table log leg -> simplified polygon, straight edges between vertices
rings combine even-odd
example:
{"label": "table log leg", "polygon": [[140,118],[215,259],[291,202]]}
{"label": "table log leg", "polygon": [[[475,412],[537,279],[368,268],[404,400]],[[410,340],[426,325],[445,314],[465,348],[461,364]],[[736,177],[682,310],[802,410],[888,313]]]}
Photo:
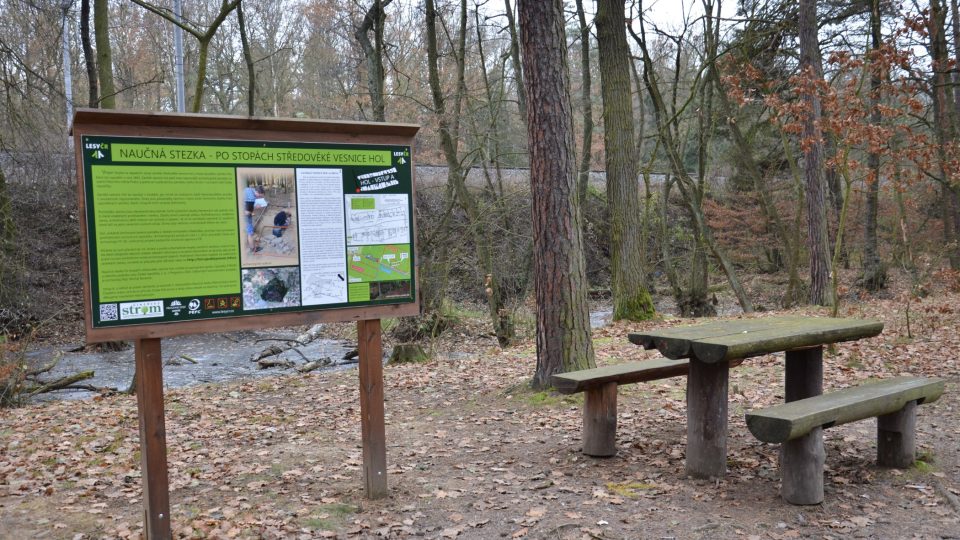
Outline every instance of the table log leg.
{"label": "table log leg", "polygon": [[[823,500],[823,468],[825,457],[822,436],[822,428],[816,428],[805,436],[783,443],[781,447],[780,463],[782,482],[782,496],[787,502],[800,505],[820,504]],[[785,375],[785,401],[789,402],[822,394],[823,378],[822,347],[810,348],[786,352]]]}
{"label": "table log leg", "polygon": [[687,383],[687,432],[686,473],[691,476],[703,478],[724,476],[726,468],[726,456],[729,364],[725,362],[707,364],[691,358]]}
{"label": "table log leg", "polygon": [[915,462],[915,447],[916,401],[910,401],[904,408],[897,412],[877,417],[877,461],[879,466],[901,468],[908,468]]}
{"label": "table log leg", "polygon": [[613,382],[597,387],[588,389],[585,393],[583,424],[583,453],[590,456],[599,457],[609,457],[616,454],[617,401],[617,383]]}

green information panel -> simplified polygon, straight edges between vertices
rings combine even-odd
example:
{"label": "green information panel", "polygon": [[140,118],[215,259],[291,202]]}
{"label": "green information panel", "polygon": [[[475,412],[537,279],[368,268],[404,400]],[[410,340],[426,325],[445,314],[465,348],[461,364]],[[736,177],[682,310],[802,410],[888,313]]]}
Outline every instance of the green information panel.
{"label": "green information panel", "polygon": [[83,135],[82,146],[92,327],[97,328],[415,302],[413,207],[410,146],[148,138]]}

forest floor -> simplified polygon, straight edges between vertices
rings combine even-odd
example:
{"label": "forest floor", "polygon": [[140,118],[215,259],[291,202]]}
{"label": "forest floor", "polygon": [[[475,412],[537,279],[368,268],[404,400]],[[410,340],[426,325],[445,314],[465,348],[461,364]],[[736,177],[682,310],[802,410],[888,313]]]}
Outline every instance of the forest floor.
{"label": "forest floor", "polygon": [[[363,498],[357,372],[295,374],[169,390],[165,395],[171,510],[175,538],[538,538],[550,539],[773,538],[960,538],[960,292],[943,288],[910,305],[899,295],[844,304],[840,315],[882,319],[886,328],[879,337],[839,345],[825,356],[825,387],[834,389],[871,378],[910,374],[947,377],[947,391],[939,401],[918,408],[916,466],[907,470],[879,469],[875,464],[875,421],[865,421],[825,430],[826,461],[825,502],[812,506],[790,506],[778,497],[777,447],[754,440],[744,425],[744,411],[782,401],[782,355],[753,358],[731,371],[727,475],[716,481],[693,480],[684,475],[685,427],[685,379],[677,378],[619,388],[618,455],[603,460],[581,454],[581,399],[528,389],[537,357],[530,337],[503,351],[480,323],[464,324],[448,333],[425,364],[385,366],[386,423],[389,497],[372,502]],[[0,538],[139,538],[142,534],[142,493],[136,400],[120,395],[76,401],[46,402],[0,411]],[[599,366],[657,356],[626,341],[628,332],[695,321],[670,318],[646,323],[612,323],[593,332]],[[331,325],[332,337],[346,337],[353,325]],[[826,315],[828,310],[805,308],[791,312]]]}

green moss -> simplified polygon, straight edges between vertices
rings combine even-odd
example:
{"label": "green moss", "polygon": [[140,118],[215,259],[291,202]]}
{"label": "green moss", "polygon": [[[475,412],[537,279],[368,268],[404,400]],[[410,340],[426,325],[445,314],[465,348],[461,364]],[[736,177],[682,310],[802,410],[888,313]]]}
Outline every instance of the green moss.
{"label": "green moss", "polygon": [[613,318],[614,321],[624,320],[637,321],[643,321],[650,320],[656,317],[656,313],[651,296],[647,290],[640,290],[634,296],[627,298],[615,299],[614,305]]}

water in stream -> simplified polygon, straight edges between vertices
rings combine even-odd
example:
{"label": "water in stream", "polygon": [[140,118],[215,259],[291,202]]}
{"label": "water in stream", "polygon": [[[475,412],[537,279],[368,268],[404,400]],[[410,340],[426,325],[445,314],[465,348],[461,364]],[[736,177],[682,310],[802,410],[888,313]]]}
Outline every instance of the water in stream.
{"label": "water in stream", "polygon": [[[266,331],[249,331],[218,334],[202,334],[164,338],[161,343],[164,387],[171,388],[249,378],[273,376],[290,370],[278,368],[259,369],[257,362],[251,360],[251,356],[271,345],[282,344],[284,339],[293,339],[298,334],[282,329],[274,329]],[[98,387],[108,387],[124,390],[130,385],[134,370],[134,351],[132,347],[124,351],[100,353],[90,352],[65,352],[51,348],[32,350],[27,354],[33,365],[45,365],[58,353],[61,357],[56,367],[42,377],[45,381],[93,369],[95,376],[80,383]],[[317,340],[307,345],[298,347],[299,352],[287,351],[277,357],[291,360],[298,365],[314,360],[329,358],[333,363],[342,362],[343,355],[355,348],[355,344],[329,340]],[[64,390],[41,395],[38,399],[79,399],[95,395],[87,391]],[[340,363],[328,369],[343,369],[352,364]]]}

